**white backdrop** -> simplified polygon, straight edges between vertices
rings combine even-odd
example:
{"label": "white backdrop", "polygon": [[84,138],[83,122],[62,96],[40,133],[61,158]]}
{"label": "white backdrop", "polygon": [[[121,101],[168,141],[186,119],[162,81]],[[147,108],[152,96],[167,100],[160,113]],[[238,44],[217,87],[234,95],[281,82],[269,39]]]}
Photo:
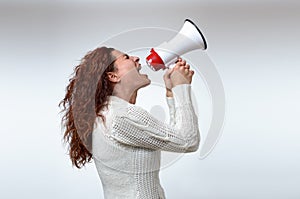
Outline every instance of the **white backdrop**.
{"label": "white backdrop", "polygon": [[179,30],[185,18],[190,18],[200,26],[208,41],[208,53],[215,64],[224,84],[226,99],[226,119],[222,137],[213,152],[204,161],[198,158],[199,152],[186,155],[174,164],[161,171],[161,181],[168,198],[243,199],[259,198],[264,199],[299,198],[300,169],[300,129],[299,125],[300,105],[300,61],[299,57],[300,47],[299,9],[300,5],[297,1],[227,1],[188,1],[164,2],[152,1],[111,1],[111,3],[98,1],[29,1],[25,4],[20,1],[0,1],[0,36],[1,42],[0,49],[1,57],[0,62],[1,120],[0,131],[1,135],[0,198],[57,198],[103,198],[101,183],[93,164],[89,164],[86,168],[79,170],[72,167],[62,143],[62,136],[58,103],[63,97],[66,84],[73,68],[87,51],[92,50],[107,38],[122,31],[140,27],[161,27]]}

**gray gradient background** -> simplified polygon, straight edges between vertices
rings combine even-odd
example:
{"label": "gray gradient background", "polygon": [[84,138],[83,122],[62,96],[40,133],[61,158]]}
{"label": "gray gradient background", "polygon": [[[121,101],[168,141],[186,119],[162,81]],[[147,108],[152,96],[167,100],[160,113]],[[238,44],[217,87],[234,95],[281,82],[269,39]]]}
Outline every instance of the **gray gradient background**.
{"label": "gray gradient background", "polygon": [[166,193],[167,198],[244,199],[260,198],[285,199],[300,198],[300,130],[299,125],[300,105],[300,53],[300,26],[300,1],[233,1],[177,1],[161,2],[157,1],[133,2],[114,1],[109,2],[83,1],[63,1],[37,1],[0,1],[0,57],[1,122],[0,129],[1,137],[0,198],[41,198],[45,199],[86,198],[102,198],[102,187],[93,163],[81,170],[73,169],[61,142],[60,119],[57,104],[63,97],[67,79],[80,58],[87,52],[112,35],[128,29],[147,26],[164,27],[177,30],[182,26],[182,21],[187,17],[192,19],[201,27],[209,43],[208,53],[215,64],[223,81],[226,95],[226,120],[222,137],[213,152],[205,160],[198,160],[198,153],[186,155],[174,164],[161,172],[161,181]]}

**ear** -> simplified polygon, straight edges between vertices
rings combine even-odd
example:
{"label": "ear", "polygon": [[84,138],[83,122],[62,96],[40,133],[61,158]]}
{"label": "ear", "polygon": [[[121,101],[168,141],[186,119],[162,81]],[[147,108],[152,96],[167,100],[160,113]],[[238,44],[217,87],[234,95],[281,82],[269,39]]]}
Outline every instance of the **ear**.
{"label": "ear", "polygon": [[116,83],[120,81],[120,79],[116,73],[114,72],[107,72],[107,74],[109,81]]}

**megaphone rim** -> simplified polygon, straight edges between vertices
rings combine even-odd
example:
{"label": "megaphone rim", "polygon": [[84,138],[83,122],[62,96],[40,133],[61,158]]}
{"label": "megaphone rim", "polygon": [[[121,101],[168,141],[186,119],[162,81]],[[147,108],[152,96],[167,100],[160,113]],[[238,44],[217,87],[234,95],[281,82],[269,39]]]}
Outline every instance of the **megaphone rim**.
{"label": "megaphone rim", "polygon": [[186,23],[186,21],[192,24],[197,30],[201,36],[201,37],[203,41],[204,46],[204,50],[208,49],[207,48],[207,43],[205,38],[202,32],[201,31],[193,21],[189,19],[185,19],[184,23],[185,21]]}

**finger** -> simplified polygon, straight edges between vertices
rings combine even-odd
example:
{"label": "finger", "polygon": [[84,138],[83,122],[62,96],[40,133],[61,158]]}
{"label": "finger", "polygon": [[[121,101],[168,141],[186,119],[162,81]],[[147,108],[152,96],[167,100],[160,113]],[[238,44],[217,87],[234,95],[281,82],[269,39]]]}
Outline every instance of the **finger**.
{"label": "finger", "polygon": [[189,72],[188,76],[193,76],[194,75],[194,71],[193,70],[189,70]]}
{"label": "finger", "polygon": [[171,68],[167,70],[164,75],[166,77],[170,77],[170,74],[173,72],[173,68]]}
{"label": "finger", "polygon": [[176,63],[177,64],[181,66],[187,65],[185,64],[187,63],[183,60],[181,60]]}
{"label": "finger", "polygon": [[183,66],[182,61],[178,61],[174,67],[175,71],[176,70]]}
{"label": "finger", "polygon": [[184,70],[185,75],[188,75],[190,72],[190,70],[186,68]]}
{"label": "finger", "polygon": [[181,60],[183,59],[179,57],[175,62],[175,63],[183,61]]}
{"label": "finger", "polygon": [[184,66],[180,66],[179,69],[182,73],[183,72],[185,71],[185,67]]}
{"label": "finger", "polygon": [[185,67],[186,69],[190,69],[190,65],[188,64],[186,64]]}

